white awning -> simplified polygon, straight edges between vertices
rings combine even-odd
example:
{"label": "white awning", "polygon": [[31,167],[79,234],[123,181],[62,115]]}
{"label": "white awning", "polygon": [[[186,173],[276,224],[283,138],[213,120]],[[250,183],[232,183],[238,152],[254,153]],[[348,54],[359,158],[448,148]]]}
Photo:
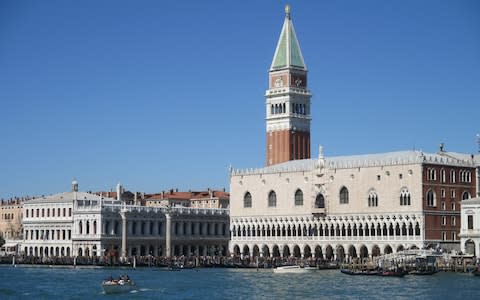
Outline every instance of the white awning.
{"label": "white awning", "polygon": [[3,248],[10,248],[18,246],[18,243],[9,242],[5,243],[2,247]]}

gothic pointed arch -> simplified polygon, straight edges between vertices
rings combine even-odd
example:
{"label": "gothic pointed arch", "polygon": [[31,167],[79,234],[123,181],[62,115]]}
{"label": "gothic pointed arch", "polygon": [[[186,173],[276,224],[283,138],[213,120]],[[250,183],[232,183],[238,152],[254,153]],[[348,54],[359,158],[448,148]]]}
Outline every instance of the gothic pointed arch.
{"label": "gothic pointed arch", "polygon": [[315,201],[315,208],[325,208],[325,199],[322,193],[318,193],[320,194],[317,194]]}
{"label": "gothic pointed arch", "polygon": [[244,208],[248,208],[252,207],[252,197],[250,193],[250,192],[247,191],[244,196]]}
{"label": "gothic pointed arch", "polygon": [[271,207],[276,207],[277,203],[277,199],[275,191],[274,192],[273,190],[269,192],[268,197],[268,206]]}
{"label": "gothic pointed arch", "polygon": [[348,189],[344,186],[340,189],[339,196],[340,205],[341,204],[348,204],[349,202],[349,193]]}
{"label": "gothic pointed arch", "polygon": [[297,189],[294,196],[295,200],[295,206],[302,206],[303,204],[303,193],[301,189]]}

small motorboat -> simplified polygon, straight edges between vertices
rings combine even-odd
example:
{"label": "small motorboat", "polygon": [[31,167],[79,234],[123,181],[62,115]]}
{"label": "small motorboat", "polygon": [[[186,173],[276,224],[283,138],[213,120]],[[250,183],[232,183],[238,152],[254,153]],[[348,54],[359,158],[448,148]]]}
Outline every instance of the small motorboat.
{"label": "small motorboat", "polygon": [[283,266],[279,266],[279,267],[273,269],[273,272],[276,273],[305,273],[310,271],[310,270],[297,265],[287,265]]}
{"label": "small motorboat", "polygon": [[129,292],[133,290],[135,290],[136,286],[134,282],[126,275],[122,275],[119,279],[115,279],[111,278],[104,280],[101,285],[105,293],[105,294],[109,294],[124,293]]}

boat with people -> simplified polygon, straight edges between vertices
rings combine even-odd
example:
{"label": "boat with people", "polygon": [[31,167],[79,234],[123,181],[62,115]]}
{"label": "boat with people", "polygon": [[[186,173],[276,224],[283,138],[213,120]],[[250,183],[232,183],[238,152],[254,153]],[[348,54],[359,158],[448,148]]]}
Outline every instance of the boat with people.
{"label": "boat with people", "polygon": [[117,279],[115,279],[111,277],[103,281],[101,285],[105,293],[105,294],[109,294],[124,293],[129,292],[133,290],[135,290],[136,286],[134,281],[130,279],[128,275],[122,275]]}
{"label": "boat with people", "polygon": [[273,272],[276,273],[306,273],[311,271],[313,269],[309,268],[305,268],[298,265],[283,265],[285,266],[280,266],[273,269]]}

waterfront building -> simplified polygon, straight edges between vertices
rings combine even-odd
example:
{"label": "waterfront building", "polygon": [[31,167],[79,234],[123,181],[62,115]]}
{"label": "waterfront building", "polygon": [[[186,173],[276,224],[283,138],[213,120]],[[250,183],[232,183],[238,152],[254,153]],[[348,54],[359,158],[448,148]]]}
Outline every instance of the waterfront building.
{"label": "waterfront building", "polygon": [[78,191],[78,183],[74,181],[70,192],[30,200],[24,205],[23,234],[24,238],[20,249],[24,254],[43,257],[56,256],[74,256],[89,257],[112,256],[124,258],[130,256],[210,255],[217,254],[226,255],[229,237],[229,215],[226,209],[203,209],[183,207],[151,207],[128,204],[120,198],[125,194],[120,185],[117,186],[117,199],[103,197],[95,194]]}
{"label": "waterfront building", "polygon": [[24,198],[15,198],[11,199],[5,200],[2,199],[0,203],[0,235],[5,239],[16,239],[20,238],[21,234],[22,207],[25,200]]}
{"label": "waterfront building", "polygon": [[229,206],[229,194],[225,190],[221,191],[209,189],[205,191],[192,191],[184,192],[173,189],[169,191],[156,194],[149,194],[145,195],[145,205],[153,207],[168,207],[166,206],[174,207],[181,206],[185,207],[198,208],[227,209]]}
{"label": "waterfront building", "polygon": [[269,87],[266,93],[266,126],[267,130],[266,147],[266,166],[261,168],[230,171],[230,193],[231,239],[229,250],[233,255],[286,257],[290,256],[345,260],[355,257],[370,257],[410,249],[429,247],[441,247],[447,250],[460,248],[458,233],[460,229],[460,202],[476,194],[475,161],[471,158],[459,158],[450,156],[442,149],[437,153],[425,153],[421,151],[406,151],[337,157],[324,157],[321,146],[317,158],[311,159],[309,142],[310,102],[311,94],[307,87],[306,67],[287,6],[284,22],[269,74]]}
{"label": "waterfront building", "polygon": [[207,191],[195,192],[190,201],[190,206],[193,208],[202,208],[229,209],[229,193],[225,192],[225,190],[221,191],[208,189]]}
{"label": "waterfront building", "polygon": [[475,198],[462,201],[461,210],[461,229],[460,233],[461,243],[461,249],[462,253],[477,256],[480,254],[480,197]]}

